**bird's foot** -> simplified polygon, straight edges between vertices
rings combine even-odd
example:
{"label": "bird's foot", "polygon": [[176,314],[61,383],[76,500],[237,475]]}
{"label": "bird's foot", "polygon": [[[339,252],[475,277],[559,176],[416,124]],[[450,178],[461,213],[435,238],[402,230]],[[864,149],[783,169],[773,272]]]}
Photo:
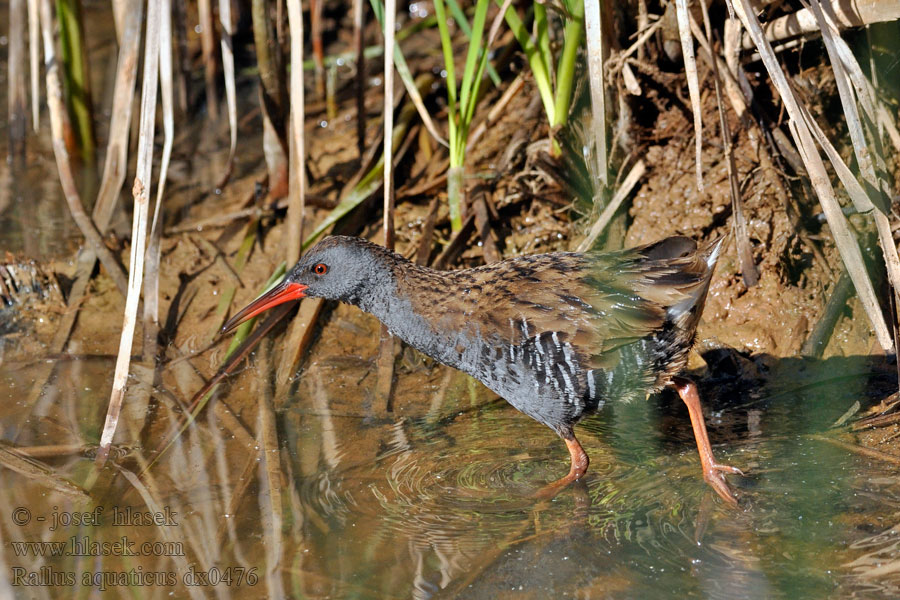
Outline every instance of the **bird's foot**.
{"label": "bird's foot", "polygon": [[580,478],[581,474],[577,475],[571,472],[563,477],[546,485],[538,490],[534,495],[534,498],[538,500],[551,500],[566,486]]}
{"label": "bird's foot", "polygon": [[714,462],[710,462],[704,469],[704,479],[724,501],[737,508],[738,503],[737,499],[730,489],[724,477],[724,473],[744,475],[742,471],[735,467]]}
{"label": "bird's foot", "polygon": [[569,451],[571,462],[570,469],[567,475],[545,486],[535,493],[535,498],[542,500],[549,500],[556,496],[562,488],[579,479],[584,475],[587,470],[589,463],[589,458],[573,434],[569,433],[569,437],[563,437]]}

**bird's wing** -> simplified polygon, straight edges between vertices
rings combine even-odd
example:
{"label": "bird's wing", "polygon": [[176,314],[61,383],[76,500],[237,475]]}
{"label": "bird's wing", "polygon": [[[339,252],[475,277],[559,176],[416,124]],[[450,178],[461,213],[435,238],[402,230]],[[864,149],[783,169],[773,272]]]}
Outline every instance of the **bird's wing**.
{"label": "bird's wing", "polygon": [[690,310],[702,296],[709,279],[710,267],[707,248],[697,252],[695,243],[688,238],[675,237],[651,245],[613,253],[559,253],[519,257],[477,269],[467,270],[469,296],[467,320],[481,328],[480,335],[494,336],[506,342],[517,345],[540,333],[554,332],[580,350],[585,368],[608,367],[607,362],[614,359],[615,350],[645,337],[662,326],[666,319]]}

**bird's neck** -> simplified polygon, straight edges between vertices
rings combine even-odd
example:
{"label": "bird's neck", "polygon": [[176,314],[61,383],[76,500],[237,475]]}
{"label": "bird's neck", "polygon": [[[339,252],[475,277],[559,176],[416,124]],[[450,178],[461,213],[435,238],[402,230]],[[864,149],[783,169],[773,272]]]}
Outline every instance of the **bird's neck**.
{"label": "bird's neck", "polygon": [[370,276],[370,284],[347,300],[380,320],[393,334],[418,350],[440,361],[450,364],[445,352],[450,346],[448,342],[457,332],[447,331],[438,325],[444,317],[440,309],[428,301],[429,296],[452,287],[452,272],[440,271],[417,265],[398,255],[392,255],[390,259],[377,261]]}

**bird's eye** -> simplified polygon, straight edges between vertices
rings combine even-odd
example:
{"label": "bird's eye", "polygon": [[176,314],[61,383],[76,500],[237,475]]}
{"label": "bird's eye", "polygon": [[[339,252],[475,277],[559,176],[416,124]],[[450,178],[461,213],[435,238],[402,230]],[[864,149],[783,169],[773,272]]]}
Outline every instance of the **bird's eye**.
{"label": "bird's eye", "polygon": [[327,265],[320,263],[316,263],[313,268],[313,272],[318,275],[323,275],[327,273],[328,269]]}

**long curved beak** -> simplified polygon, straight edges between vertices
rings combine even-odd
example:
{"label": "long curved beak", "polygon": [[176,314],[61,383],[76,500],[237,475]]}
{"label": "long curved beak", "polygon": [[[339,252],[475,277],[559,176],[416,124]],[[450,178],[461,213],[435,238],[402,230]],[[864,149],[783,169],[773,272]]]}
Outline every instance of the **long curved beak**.
{"label": "long curved beak", "polygon": [[306,285],[285,281],[266,292],[237,313],[223,325],[220,333],[227,333],[243,322],[267,310],[285,302],[296,300],[305,297]]}

